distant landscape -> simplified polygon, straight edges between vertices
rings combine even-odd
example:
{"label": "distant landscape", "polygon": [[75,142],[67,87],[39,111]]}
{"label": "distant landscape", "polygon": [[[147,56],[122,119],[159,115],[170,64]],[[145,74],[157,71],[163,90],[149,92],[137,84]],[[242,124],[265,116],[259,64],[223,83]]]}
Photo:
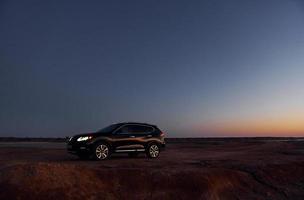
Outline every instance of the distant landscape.
{"label": "distant landscape", "polygon": [[[189,138],[181,137],[179,138],[166,138],[166,142],[172,143],[179,142],[177,143],[184,142],[202,142],[219,141],[223,141],[227,140],[234,141],[246,141],[267,140],[303,140],[304,138],[304,137],[205,137]],[[0,137],[0,142],[66,142],[68,139],[68,137],[65,138],[61,137]]]}

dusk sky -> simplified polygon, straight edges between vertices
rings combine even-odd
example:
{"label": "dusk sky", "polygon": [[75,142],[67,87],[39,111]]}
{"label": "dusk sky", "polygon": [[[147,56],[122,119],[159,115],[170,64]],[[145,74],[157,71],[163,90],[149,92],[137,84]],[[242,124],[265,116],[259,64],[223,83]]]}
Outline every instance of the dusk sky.
{"label": "dusk sky", "polygon": [[163,0],[137,1],[37,1],[2,1],[0,3],[0,136],[17,136],[58,137],[97,130],[112,123],[130,121],[146,122],[158,125],[170,137],[262,136],[304,136],[304,3],[300,0],[245,0],[167,1]]}

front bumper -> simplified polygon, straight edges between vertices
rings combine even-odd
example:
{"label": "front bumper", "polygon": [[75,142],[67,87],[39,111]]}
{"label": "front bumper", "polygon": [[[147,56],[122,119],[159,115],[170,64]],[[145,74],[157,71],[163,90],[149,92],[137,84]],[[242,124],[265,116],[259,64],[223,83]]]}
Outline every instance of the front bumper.
{"label": "front bumper", "polygon": [[77,143],[67,143],[67,149],[68,153],[75,154],[90,153],[91,151],[91,146],[85,143],[80,143],[81,142]]}

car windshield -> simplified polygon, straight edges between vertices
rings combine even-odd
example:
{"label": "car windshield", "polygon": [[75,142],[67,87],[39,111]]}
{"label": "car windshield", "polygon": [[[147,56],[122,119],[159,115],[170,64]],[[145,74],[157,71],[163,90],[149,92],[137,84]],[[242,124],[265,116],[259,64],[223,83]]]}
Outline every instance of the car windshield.
{"label": "car windshield", "polygon": [[110,125],[102,129],[101,129],[98,131],[96,132],[106,133],[114,131],[114,130],[120,126],[120,124],[113,124],[111,125]]}

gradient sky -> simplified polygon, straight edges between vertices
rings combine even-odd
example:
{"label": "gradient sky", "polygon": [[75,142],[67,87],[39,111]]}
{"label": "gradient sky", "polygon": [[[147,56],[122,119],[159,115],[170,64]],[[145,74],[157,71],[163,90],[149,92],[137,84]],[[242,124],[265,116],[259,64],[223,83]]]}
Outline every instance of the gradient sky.
{"label": "gradient sky", "polygon": [[65,136],[77,133],[94,131],[111,123],[126,121],[138,121],[156,124],[171,137],[262,136],[304,136],[304,1],[289,0],[250,0],[168,1],[162,0],[154,1],[63,1],[1,0],[0,5],[0,136]]}

